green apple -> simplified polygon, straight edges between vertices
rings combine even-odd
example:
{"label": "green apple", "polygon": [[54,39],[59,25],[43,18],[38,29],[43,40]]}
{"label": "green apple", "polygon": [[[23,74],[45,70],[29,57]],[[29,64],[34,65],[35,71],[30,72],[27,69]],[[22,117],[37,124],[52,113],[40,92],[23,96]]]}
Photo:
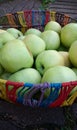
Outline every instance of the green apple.
{"label": "green apple", "polygon": [[45,44],[44,40],[43,40],[39,37],[33,34],[30,34],[26,36],[23,40],[25,44],[29,49],[32,53],[35,58],[39,53],[40,53],[45,50],[46,45]]}
{"label": "green apple", "polygon": [[68,82],[77,80],[77,77],[75,73],[71,68],[64,66],[55,66],[53,67],[48,69],[44,74],[42,78],[42,81],[40,82],[44,82],[57,83]]}
{"label": "green apple", "polygon": [[15,28],[8,28],[6,31],[13,35],[16,39],[17,38],[24,35],[23,34],[20,30],[19,30]]}
{"label": "green apple", "polygon": [[58,51],[54,50],[46,50],[42,52],[36,57],[35,63],[36,69],[43,75],[46,70],[51,67],[59,65],[64,65],[64,59],[62,55],[61,54],[60,55]]}
{"label": "green apple", "polygon": [[20,70],[12,74],[9,78],[9,80],[16,82],[20,82],[29,83],[34,83],[34,84],[42,82],[41,81],[41,75],[40,74],[36,69],[32,68],[27,68]]}
{"label": "green apple", "polygon": [[34,35],[40,36],[41,32],[40,30],[34,28],[30,28],[23,34],[25,35],[32,34],[36,34]]}
{"label": "green apple", "polygon": [[52,30],[57,32],[58,33],[62,32],[61,31],[61,26],[58,22],[54,21],[49,21],[45,26],[44,30],[46,31],[47,30]]}
{"label": "green apple", "polygon": [[66,25],[61,29],[61,36],[60,34],[62,44],[66,47],[69,48],[74,41],[77,40],[77,23],[70,23]]}
{"label": "green apple", "polygon": [[69,49],[69,56],[70,60],[74,67],[77,67],[77,39],[76,41],[72,43],[71,47]]}
{"label": "green apple", "polygon": [[[36,69],[32,68],[25,68],[27,69],[23,69],[11,75],[8,80],[16,82],[21,82],[28,83],[37,84],[41,82],[41,75],[40,74]],[[25,93],[28,88],[29,87],[25,87],[25,88],[21,93],[21,94]],[[21,86],[17,91],[16,93],[18,93],[22,88]],[[13,88],[11,87],[13,86],[9,86],[9,89]]]}
{"label": "green apple", "polygon": [[31,53],[27,48],[25,44],[20,40],[16,39],[12,40],[8,42],[7,41],[7,45],[6,43],[1,49],[0,54],[1,58],[0,59],[1,64],[7,72],[13,73],[23,68],[27,68],[32,67],[33,63],[34,62],[33,57]]}
{"label": "green apple", "polygon": [[69,56],[69,52],[65,51],[59,51],[59,53],[63,56],[64,60],[64,65],[68,67],[71,67],[72,66]]}
{"label": "green apple", "polygon": [[[41,81],[43,84],[43,82],[56,83],[61,83],[65,82],[76,81],[77,79],[77,77],[75,73],[71,68],[64,66],[55,66],[53,67],[48,69],[44,74]],[[50,93],[51,90],[49,89],[47,89],[45,93],[45,97],[48,97]]]}
{"label": "green apple", "polygon": [[49,50],[54,50],[59,48],[60,44],[60,38],[57,32],[49,30],[42,32],[40,36],[45,42],[46,44],[46,49]]}
{"label": "green apple", "polygon": [[4,44],[7,44],[5,43],[11,40],[15,39],[13,35],[8,32],[3,30],[3,31],[0,32],[0,48],[2,48]]}

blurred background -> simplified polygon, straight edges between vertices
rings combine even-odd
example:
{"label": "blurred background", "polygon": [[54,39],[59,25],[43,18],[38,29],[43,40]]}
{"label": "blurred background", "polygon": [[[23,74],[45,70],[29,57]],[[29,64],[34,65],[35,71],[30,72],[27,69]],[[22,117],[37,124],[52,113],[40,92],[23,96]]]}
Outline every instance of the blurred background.
{"label": "blurred background", "polygon": [[[69,14],[71,17],[76,18],[77,18],[77,0],[0,0],[0,16],[1,16],[7,13],[11,13],[12,11],[12,13],[17,11],[26,10],[30,10],[35,9],[33,10],[47,9],[45,10],[49,9],[55,11],[57,11],[62,13]],[[49,2],[50,1],[52,2]]]}

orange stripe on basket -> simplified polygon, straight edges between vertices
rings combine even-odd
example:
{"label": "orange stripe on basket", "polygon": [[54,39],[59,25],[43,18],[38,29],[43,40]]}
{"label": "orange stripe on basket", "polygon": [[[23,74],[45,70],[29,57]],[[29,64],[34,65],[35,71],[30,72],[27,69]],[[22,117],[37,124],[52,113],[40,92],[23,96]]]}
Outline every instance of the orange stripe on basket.
{"label": "orange stripe on basket", "polygon": [[65,25],[69,23],[69,21],[70,17],[68,15],[64,15],[63,25]]}
{"label": "orange stripe on basket", "polygon": [[9,26],[16,27],[17,27],[16,22],[15,24],[14,18],[12,14],[8,14],[5,16],[7,16],[9,24],[11,25]]}

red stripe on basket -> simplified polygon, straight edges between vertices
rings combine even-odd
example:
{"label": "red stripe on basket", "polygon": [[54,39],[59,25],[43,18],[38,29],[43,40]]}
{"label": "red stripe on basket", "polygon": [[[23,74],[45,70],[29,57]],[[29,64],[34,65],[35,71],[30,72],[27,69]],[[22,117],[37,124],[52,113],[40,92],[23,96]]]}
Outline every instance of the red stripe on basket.
{"label": "red stripe on basket", "polygon": [[[13,102],[16,102],[17,97],[16,93],[17,89],[25,85],[24,84],[23,82],[19,83],[20,82],[15,82],[7,81],[6,84],[6,94],[8,99]],[[9,91],[9,86],[13,86],[14,87],[10,90]]]}
{"label": "red stripe on basket", "polygon": [[60,106],[67,98],[72,89],[76,86],[74,85],[77,85],[77,82],[72,83],[70,82],[68,83],[62,83],[62,87],[60,91],[60,95],[59,95],[58,99],[49,105],[49,108],[54,107]]}
{"label": "red stripe on basket", "polygon": [[45,16],[46,16],[45,19],[45,24],[47,24],[50,20],[50,11],[46,11]]}
{"label": "red stripe on basket", "polygon": [[32,11],[24,11],[24,16],[26,23],[26,24],[28,27],[32,27]]}

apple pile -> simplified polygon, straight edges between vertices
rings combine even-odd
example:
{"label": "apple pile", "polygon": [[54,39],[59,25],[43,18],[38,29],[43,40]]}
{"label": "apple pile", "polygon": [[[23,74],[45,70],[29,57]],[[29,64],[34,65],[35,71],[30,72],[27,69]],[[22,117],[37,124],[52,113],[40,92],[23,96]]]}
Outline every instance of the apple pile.
{"label": "apple pile", "polygon": [[[59,83],[72,81],[76,81],[77,79],[77,23],[69,23],[63,27],[58,23],[54,21],[49,21],[45,26],[43,31],[41,31],[38,29],[33,28],[29,28],[24,34],[19,30],[15,28],[9,28],[5,30],[0,29],[0,78],[13,81],[33,83],[35,84],[47,82],[55,83]],[[77,87],[75,87],[71,92],[71,94],[75,92],[77,89]],[[50,90],[47,91],[46,96],[50,95],[49,94]]]}

